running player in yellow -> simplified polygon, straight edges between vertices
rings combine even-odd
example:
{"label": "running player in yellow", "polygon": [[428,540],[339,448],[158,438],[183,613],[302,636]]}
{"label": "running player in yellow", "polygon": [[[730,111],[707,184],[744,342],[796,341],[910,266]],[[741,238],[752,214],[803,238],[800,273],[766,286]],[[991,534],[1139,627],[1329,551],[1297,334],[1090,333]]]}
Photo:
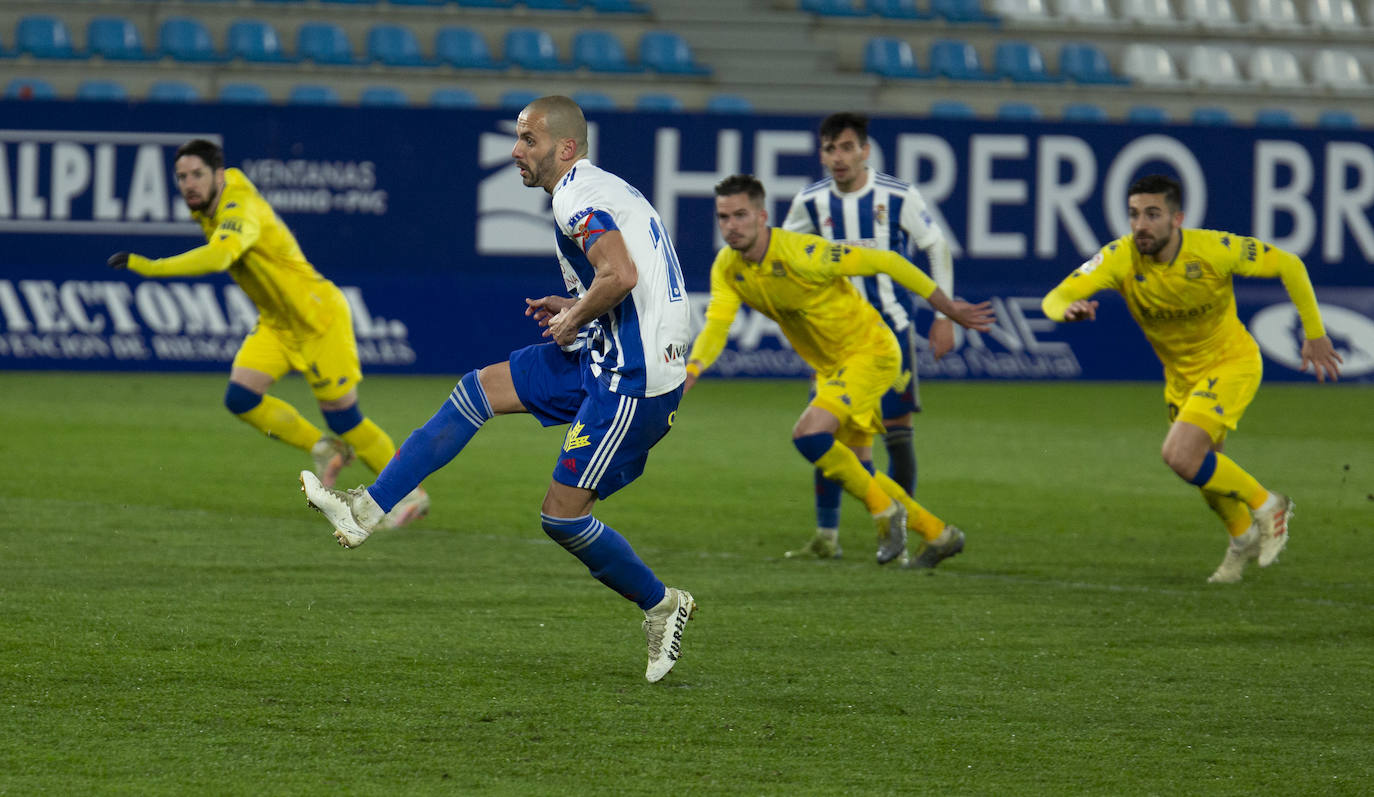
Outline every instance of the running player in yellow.
{"label": "running player in yellow", "polygon": [[[963,326],[986,332],[994,318],[988,302],[976,305],[952,300],[924,273],[896,252],[854,247],[817,236],[768,227],[763,184],[750,175],[733,175],[715,186],[717,222],[727,245],[720,250],[712,267],[706,324],[689,353],[687,388],[718,358],[742,302],[777,322],[797,353],[816,371],[816,394],[793,428],[793,442],[804,457],[868,507],[878,531],[877,561],[880,565],[901,558],[906,567],[930,568],[963,550],[965,533],[928,512],[886,474],[870,472],[861,462],[871,461],[872,438],[883,431],[881,398],[901,377],[901,353],[897,339],[874,307],[862,297],[848,278],[882,273],[928,300],[932,307]],[[918,532],[926,543],[915,560],[905,557],[907,529]]]}
{"label": "running player in yellow", "polygon": [[[357,457],[376,473],[396,454],[393,441],[378,425],[361,415],[356,388],[362,377],[349,306],[341,291],[319,273],[305,257],[295,237],[240,169],[225,169],[222,149],[212,141],[197,138],[178,148],[173,169],[181,195],[205,233],[208,243],[177,256],[155,259],[119,251],[106,261],[111,267],[133,271],[145,277],[189,277],[227,271],[257,307],[260,318],[235,355],[224,402],[232,414],[264,433],[310,453],[322,481],[333,485],[340,471]],[[324,434],[287,402],[266,394],[273,382],[293,370],[304,374],[318,402],[327,425],[337,437]],[[400,526],[427,513],[430,499],[419,487],[388,515],[388,525]]]}
{"label": "running player in yellow", "polygon": [[1310,363],[1319,381],[1336,380],[1342,359],[1324,330],[1316,300],[1305,266],[1298,257],[1253,238],[1218,231],[1182,228],[1181,185],[1169,176],[1152,175],[1135,182],[1127,192],[1132,233],[1106,245],[1095,257],[1078,268],[1043,299],[1044,314],[1057,321],[1094,320],[1099,303],[1088,298],[1105,289],[1118,290],[1165,368],[1165,399],[1171,424],[1162,447],[1163,460],[1182,478],[1199,487],[1206,502],[1225,524],[1231,539],[1222,563],[1208,580],[1214,583],[1239,582],[1247,563],[1255,559],[1262,568],[1274,562],[1288,540],[1287,525],[1294,505],[1290,498],[1267,489],[1221,451],[1228,432],[1235,428],[1261,382],[1262,361],[1258,346],[1236,315],[1233,275],[1281,279],[1300,316],[1305,338],[1301,351],[1303,371]]}

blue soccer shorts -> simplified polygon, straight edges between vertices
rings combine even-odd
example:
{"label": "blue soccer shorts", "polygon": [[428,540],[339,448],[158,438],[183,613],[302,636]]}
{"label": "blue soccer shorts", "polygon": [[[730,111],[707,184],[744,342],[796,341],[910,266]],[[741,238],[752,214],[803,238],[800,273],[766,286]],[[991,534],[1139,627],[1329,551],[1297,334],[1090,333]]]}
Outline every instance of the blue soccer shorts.
{"label": "blue soccer shorts", "polygon": [[524,407],[545,426],[569,424],[553,473],[553,479],[565,485],[591,490],[602,500],[636,479],[643,472],[650,448],[665,436],[671,428],[683,391],[682,387],[657,397],[641,398],[614,393],[592,375],[584,352],[566,352],[554,343],[536,344],[512,353],[509,363],[515,392]]}

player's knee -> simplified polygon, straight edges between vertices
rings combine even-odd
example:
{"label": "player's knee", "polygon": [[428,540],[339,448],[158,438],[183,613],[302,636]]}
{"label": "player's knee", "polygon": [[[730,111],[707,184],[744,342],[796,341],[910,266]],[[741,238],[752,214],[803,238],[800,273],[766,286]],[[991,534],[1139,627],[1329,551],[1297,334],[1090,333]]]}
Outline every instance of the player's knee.
{"label": "player's knee", "polygon": [[794,437],[793,442],[800,453],[810,462],[815,462],[833,447],[835,440],[833,435],[828,433],[817,433]]}
{"label": "player's knee", "polygon": [[359,404],[355,402],[352,406],[345,409],[335,410],[322,410],[322,414],[328,427],[337,435],[341,435],[353,429],[363,422],[363,417]]}
{"label": "player's knee", "polygon": [[241,415],[250,411],[262,402],[263,396],[235,382],[229,382],[224,398],[224,405],[232,414]]}
{"label": "player's knee", "polygon": [[1191,480],[1195,475],[1201,462],[1201,456],[1180,446],[1172,445],[1166,443],[1161,450],[1161,456],[1164,463],[1178,475],[1185,480]]}

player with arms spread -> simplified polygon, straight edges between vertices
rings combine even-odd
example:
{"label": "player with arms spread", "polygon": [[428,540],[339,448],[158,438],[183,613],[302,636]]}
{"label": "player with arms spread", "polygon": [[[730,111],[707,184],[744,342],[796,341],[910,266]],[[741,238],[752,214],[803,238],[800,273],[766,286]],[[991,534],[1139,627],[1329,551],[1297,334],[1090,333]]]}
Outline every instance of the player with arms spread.
{"label": "player with arms spread", "polygon": [[[392,439],[360,411],[357,388],[362,376],[349,306],[342,292],[306,259],[294,235],[239,168],[225,168],[222,148],[214,142],[195,138],[177,149],[173,170],[181,195],[207,237],[206,244],[179,255],[155,260],[128,252],[116,253],[106,261],[111,267],[133,271],[145,277],[186,277],[227,272],[256,305],[260,318],[234,357],[224,403],[233,414],[265,434],[311,453],[321,482],[333,486],[340,471],[357,456],[374,472],[379,472],[396,453]],[[325,435],[288,403],[266,393],[277,380],[293,370],[303,373],[330,429],[338,438]],[[382,525],[395,528],[427,514],[430,498],[418,484],[390,512]]]}
{"label": "player with arms spread", "polygon": [[882,431],[881,398],[900,378],[901,351],[891,330],[851,283],[850,277],[885,274],[928,300],[931,306],[965,327],[986,331],[995,318],[988,303],[974,305],[949,299],[929,277],[896,252],[834,244],[822,238],[768,227],[763,185],[751,175],[733,175],[716,186],[716,216],[726,244],[712,266],[706,324],[694,343],[687,367],[688,388],[719,357],[740,304],[746,304],[777,322],[794,349],[816,372],[816,394],[793,428],[793,442],[803,456],[867,507],[878,530],[878,564],[905,558],[908,527],[925,540],[921,554],[905,563],[912,568],[930,568],[963,550],[965,534],[931,514],[886,474],[870,472],[862,463],[871,460],[872,437]]}
{"label": "player with arms spread", "polygon": [[[914,244],[926,253],[934,280],[946,296],[953,297],[953,263],[950,248],[916,187],[869,167],[868,117],[852,113],[836,113],[824,118],[819,127],[820,161],[830,175],[794,196],[782,228],[790,231],[821,235],[831,242],[892,251],[906,255]],[[916,494],[917,462],[913,441],[912,414],[921,411],[915,347],[914,306],[909,292],[885,273],[850,277],[858,291],[877,309],[899,342],[902,357],[900,381],[882,397],[883,438],[888,456],[888,476],[912,496]],[[817,530],[810,543],[788,556],[840,557],[838,531],[843,486],[826,478],[819,469],[815,471]],[[953,322],[938,311],[929,331],[930,348],[937,360],[954,348]]]}
{"label": "player with arms spread", "polygon": [[1234,430],[1261,383],[1262,359],[1257,344],[1237,317],[1233,276],[1280,278],[1300,315],[1305,337],[1301,350],[1303,371],[1310,363],[1319,381],[1338,378],[1341,357],[1326,334],[1306,268],[1298,257],[1259,240],[1224,232],[1182,227],[1181,186],[1164,174],[1140,178],[1128,191],[1131,233],[1109,244],[1060,283],[1041,303],[1046,316],[1057,321],[1094,321],[1099,303],[1089,298],[1105,288],[1118,291],[1164,366],[1166,404],[1171,424],[1162,447],[1163,461],[1182,478],[1200,488],[1204,499],[1225,525],[1231,538],[1222,563],[1208,579],[1212,583],[1238,583],[1251,559],[1264,568],[1274,562],[1286,543],[1293,502],[1284,495],[1270,491],[1221,451],[1229,431]]}
{"label": "player with arms spread", "polygon": [[592,515],[593,506],[642,474],[650,448],[669,432],[683,391],[686,348],[690,333],[689,307],[677,256],[656,211],[637,189],[588,161],[587,124],[580,108],[566,96],[545,96],[526,106],[519,116],[513,155],[526,186],[541,188],[552,195],[558,258],[568,295],[527,299],[527,312],[553,341],[513,351],[509,360],[467,373],[430,421],[412,433],[372,486],[344,492],[325,488],[308,471],[300,474],[309,503],[328,517],[344,547],[361,546],[389,506],[429,474],[451,461],[493,415],[531,413],[545,426],[570,423],[540,512],[543,531],[586,565],[597,580],[643,609],[648,658],[646,677],[651,683],[663,678],[679,659],[682,633],[696,606],[691,593],[663,585],[622,535]]}

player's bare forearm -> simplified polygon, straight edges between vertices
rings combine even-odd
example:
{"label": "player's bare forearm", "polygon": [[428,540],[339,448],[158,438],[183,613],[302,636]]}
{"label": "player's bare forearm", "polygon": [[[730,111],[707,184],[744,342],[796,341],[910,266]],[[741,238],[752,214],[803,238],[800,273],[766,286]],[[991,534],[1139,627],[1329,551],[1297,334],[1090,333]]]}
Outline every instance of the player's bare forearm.
{"label": "player's bare forearm", "polygon": [[954,349],[954,324],[952,320],[946,317],[934,319],[929,329],[928,338],[931,351],[937,361]]}
{"label": "player's bare forearm", "polygon": [[547,327],[550,320],[559,312],[571,306],[576,301],[573,297],[550,295],[536,299],[525,298],[527,305],[525,315],[533,318],[542,327]]}

